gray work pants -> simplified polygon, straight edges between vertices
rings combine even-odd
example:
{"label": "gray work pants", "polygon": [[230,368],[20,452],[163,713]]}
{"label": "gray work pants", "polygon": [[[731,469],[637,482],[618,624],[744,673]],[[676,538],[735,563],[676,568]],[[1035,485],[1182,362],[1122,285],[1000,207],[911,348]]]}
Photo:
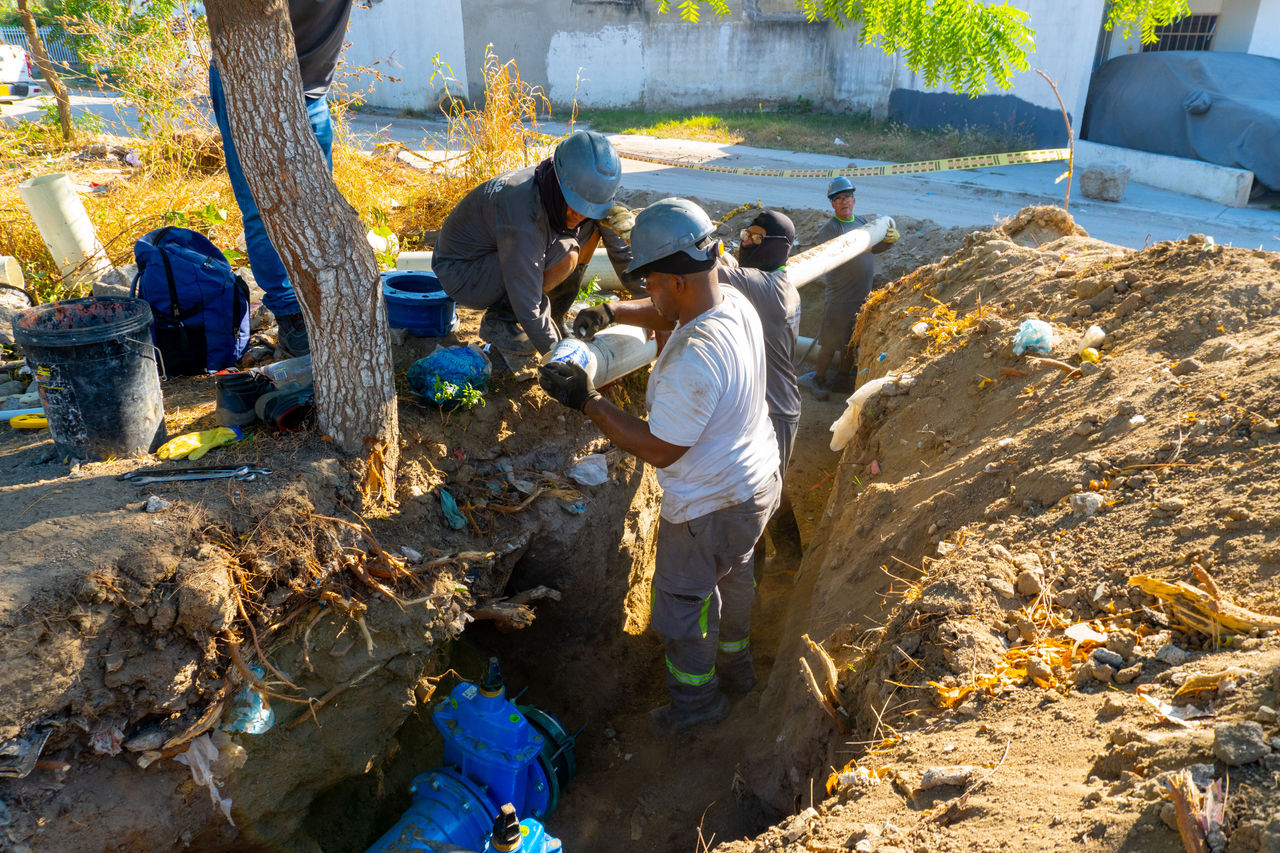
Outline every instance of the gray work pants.
{"label": "gray work pants", "polygon": [[653,590],[652,628],[663,638],[667,670],[667,683],[676,709],[697,712],[713,705],[719,692],[717,667],[746,675],[751,670],[750,615],[754,594],[752,567],[753,548],[779,501],[780,479],[776,473],[749,500],[678,524],[662,519],[659,524]]}

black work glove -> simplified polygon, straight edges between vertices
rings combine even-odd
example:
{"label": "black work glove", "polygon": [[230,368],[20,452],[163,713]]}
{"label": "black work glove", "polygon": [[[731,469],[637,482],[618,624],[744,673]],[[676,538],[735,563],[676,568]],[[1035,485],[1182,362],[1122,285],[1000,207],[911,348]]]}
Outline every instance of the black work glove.
{"label": "black work glove", "polygon": [[573,332],[577,337],[587,340],[592,340],[596,333],[610,325],[614,322],[614,315],[608,303],[603,303],[599,305],[585,307],[577,314],[573,326]]}
{"label": "black work glove", "polygon": [[579,411],[583,410],[587,401],[600,396],[585,370],[580,366],[563,362],[553,362],[539,367],[539,384],[550,396],[562,404]]}

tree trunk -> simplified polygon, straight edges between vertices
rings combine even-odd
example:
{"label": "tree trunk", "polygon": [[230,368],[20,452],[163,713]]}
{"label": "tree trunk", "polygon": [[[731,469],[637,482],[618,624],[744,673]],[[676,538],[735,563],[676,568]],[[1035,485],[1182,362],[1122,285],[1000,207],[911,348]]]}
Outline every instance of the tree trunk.
{"label": "tree trunk", "polygon": [[62,133],[64,140],[71,141],[73,134],[73,128],[68,91],[54,67],[46,51],[27,0],[17,0],[17,6],[36,66],[53,92],[57,106]]}
{"label": "tree trunk", "polygon": [[307,119],[295,47],[285,0],[208,0],[206,6],[214,57],[222,78],[233,140],[268,233],[283,262],[299,298],[310,336],[319,426],[345,452],[367,454],[385,481],[384,496],[394,500],[394,477],[398,453],[398,418],[386,312],[374,255],[357,214],[337,189]]}

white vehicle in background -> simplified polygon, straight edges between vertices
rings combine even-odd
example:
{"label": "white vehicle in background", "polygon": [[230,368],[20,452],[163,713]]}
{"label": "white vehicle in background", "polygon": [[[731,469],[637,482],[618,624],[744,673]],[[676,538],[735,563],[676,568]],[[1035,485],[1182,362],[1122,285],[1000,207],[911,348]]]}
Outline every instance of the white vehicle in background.
{"label": "white vehicle in background", "polygon": [[9,44],[0,37],[0,103],[9,102],[47,93],[44,86],[35,80],[35,70],[26,50],[18,45]]}

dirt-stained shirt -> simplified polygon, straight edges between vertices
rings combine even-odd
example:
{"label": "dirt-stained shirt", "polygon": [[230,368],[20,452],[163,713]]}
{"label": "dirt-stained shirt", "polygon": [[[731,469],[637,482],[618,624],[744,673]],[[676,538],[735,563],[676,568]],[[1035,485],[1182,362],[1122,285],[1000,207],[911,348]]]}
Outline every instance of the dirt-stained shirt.
{"label": "dirt-stained shirt", "polygon": [[503,174],[483,183],[469,192],[447,217],[435,246],[433,268],[452,263],[474,261],[497,253],[502,277],[481,284],[484,292],[471,292],[470,297],[477,304],[490,305],[498,303],[505,293],[520,325],[540,352],[548,352],[561,338],[551,317],[549,301],[544,297],[542,287],[545,258],[559,236],[550,224],[533,178],[535,166]]}
{"label": "dirt-stained shirt", "polygon": [[663,491],[661,514],[668,522],[681,523],[748,500],[779,470],[779,453],[765,402],[766,384],[765,349],[760,319],[746,297],[733,288],[723,286],[721,303],[675,329],[654,366],[647,389],[648,426],[654,436],[666,442],[689,448],[679,460],[656,472]]}

